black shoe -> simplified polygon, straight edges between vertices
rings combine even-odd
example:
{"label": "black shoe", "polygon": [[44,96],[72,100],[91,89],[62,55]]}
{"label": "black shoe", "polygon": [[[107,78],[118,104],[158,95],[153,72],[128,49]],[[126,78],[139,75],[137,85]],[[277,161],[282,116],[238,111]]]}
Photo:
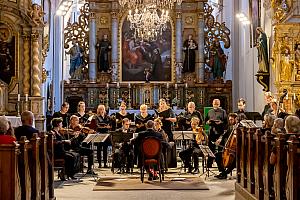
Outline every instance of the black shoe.
{"label": "black shoe", "polygon": [[152,181],[153,179],[153,177],[148,177],[148,181]]}
{"label": "black shoe", "polygon": [[157,175],[153,177],[153,180],[158,180],[159,178]]}
{"label": "black shoe", "polygon": [[68,179],[75,180],[76,180],[78,179],[73,176],[69,176]]}
{"label": "black shoe", "polygon": [[221,174],[216,178],[221,179],[227,179],[227,174]]}
{"label": "black shoe", "polygon": [[102,168],[101,164],[99,162],[98,168]]}
{"label": "black shoe", "polygon": [[86,173],[86,174],[97,175],[97,173],[96,173],[92,170],[88,170]]}
{"label": "black shoe", "polygon": [[104,164],[104,168],[108,168],[107,164]]}
{"label": "black shoe", "polygon": [[193,170],[195,171],[191,172],[194,174],[198,174],[199,173],[199,169],[197,168]]}

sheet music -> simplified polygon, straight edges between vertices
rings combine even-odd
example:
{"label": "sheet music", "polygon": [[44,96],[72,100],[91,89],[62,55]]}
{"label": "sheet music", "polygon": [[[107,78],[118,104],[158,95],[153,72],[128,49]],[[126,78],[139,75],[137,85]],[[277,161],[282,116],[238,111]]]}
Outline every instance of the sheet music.
{"label": "sheet music", "polygon": [[174,131],[173,134],[174,140],[184,140],[182,139],[187,140],[193,140],[193,135],[195,134],[191,131]]}
{"label": "sheet music", "polygon": [[240,122],[242,126],[246,127],[247,128],[257,128],[256,124],[251,120],[241,120]]}

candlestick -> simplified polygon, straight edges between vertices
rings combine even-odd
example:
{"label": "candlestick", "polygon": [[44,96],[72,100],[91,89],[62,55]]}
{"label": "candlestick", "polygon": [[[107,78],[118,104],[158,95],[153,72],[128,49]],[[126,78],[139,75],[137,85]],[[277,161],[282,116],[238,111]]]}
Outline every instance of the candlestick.
{"label": "candlestick", "polygon": [[27,103],[28,99],[28,94],[25,94],[25,100]]}
{"label": "candlestick", "polygon": [[20,101],[20,94],[18,94],[17,99],[17,101]]}

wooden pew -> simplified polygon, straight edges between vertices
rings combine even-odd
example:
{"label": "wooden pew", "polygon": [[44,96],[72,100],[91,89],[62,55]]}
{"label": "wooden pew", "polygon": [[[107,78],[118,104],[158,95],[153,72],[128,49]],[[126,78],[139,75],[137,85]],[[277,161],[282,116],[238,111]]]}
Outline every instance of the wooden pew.
{"label": "wooden pew", "polygon": [[47,150],[50,162],[49,169],[49,199],[56,199],[54,193],[54,184],[53,186],[54,178],[54,150],[53,135],[50,131],[49,133],[47,133],[48,138],[47,139]]}
{"label": "wooden pew", "polygon": [[262,132],[258,129],[255,134],[255,147],[254,166],[254,170],[255,188],[255,195],[257,199],[262,200],[264,199],[264,195],[263,176],[264,176],[263,171],[263,165],[265,157],[264,154],[264,143],[262,140]]}
{"label": "wooden pew", "polygon": [[47,141],[48,137],[43,131],[40,135],[40,157],[41,175],[41,199],[44,200],[48,200],[49,198],[49,181],[48,179],[49,175],[48,168],[48,164],[49,160],[47,150]]}
{"label": "wooden pew", "polygon": [[20,150],[19,163],[18,168],[20,177],[21,189],[21,199],[24,200],[31,200],[31,181],[29,164],[28,159],[28,152],[30,148],[29,143],[25,136],[22,136],[18,142],[20,145]]}
{"label": "wooden pew", "polygon": [[254,134],[256,130],[257,129],[251,128],[247,131],[247,188],[250,193],[253,194],[255,193],[255,187],[254,170],[254,157],[255,147],[254,138]]}
{"label": "wooden pew", "polygon": [[20,152],[19,147],[20,145],[16,143],[12,144],[1,144],[0,147],[0,199],[7,200],[21,200],[21,192],[20,179],[18,169],[18,161]]}
{"label": "wooden pew", "polygon": [[287,200],[291,200],[298,199],[300,198],[300,141],[299,143],[300,138],[295,136],[291,136],[287,142],[288,142],[287,162],[288,166],[287,176],[286,187],[286,196]]}
{"label": "wooden pew", "polygon": [[36,132],[31,139],[30,142],[30,144],[31,148],[29,156],[30,166],[31,179],[32,191],[31,189],[32,195],[32,199],[35,200],[40,200],[41,198],[41,169],[39,153],[40,138],[38,136]]}

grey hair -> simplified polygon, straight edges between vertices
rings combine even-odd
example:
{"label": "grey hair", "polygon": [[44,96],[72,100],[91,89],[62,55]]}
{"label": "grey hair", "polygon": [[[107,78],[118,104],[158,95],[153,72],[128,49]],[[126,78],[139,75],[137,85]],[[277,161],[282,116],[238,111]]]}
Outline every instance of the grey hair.
{"label": "grey hair", "polygon": [[9,126],[7,118],[4,116],[0,116],[0,134],[6,134],[8,129],[9,129]]}
{"label": "grey hair", "polygon": [[300,119],[296,116],[288,116],[285,121],[285,128],[287,133],[299,133],[300,131]]}

